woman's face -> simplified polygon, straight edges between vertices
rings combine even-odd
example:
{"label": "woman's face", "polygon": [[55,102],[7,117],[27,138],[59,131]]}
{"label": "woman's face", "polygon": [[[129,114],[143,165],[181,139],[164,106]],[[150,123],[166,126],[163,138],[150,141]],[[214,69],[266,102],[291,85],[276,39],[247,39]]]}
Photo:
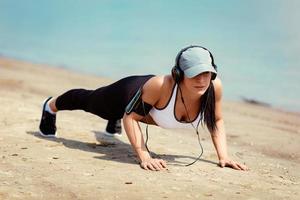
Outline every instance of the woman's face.
{"label": "woman's face", "polygon": [[192,78],[188,78],[185,76],[184,75],[183,83],[188,90],[192,93],[194,94],[203,95],[206,91],[210,85],[211,75],[212,77],[211,72],[206,72],[199,74]]}

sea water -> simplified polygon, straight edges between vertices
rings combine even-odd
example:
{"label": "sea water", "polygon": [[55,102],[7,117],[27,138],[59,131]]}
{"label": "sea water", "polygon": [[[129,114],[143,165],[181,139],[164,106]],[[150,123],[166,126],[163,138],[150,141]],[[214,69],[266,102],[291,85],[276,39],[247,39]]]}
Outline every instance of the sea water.
{"label": "sea water", "polygon": [[298,27],[300,2],[296,0],[226,0],[168,0],[161,1],[131,0],[63,0],[0,0],[0,55],[41,63],[55,65],[82,72],[108,77],[116,80],[127,75],[138,74],[168,74],[173,66],[177,52],[182,48],[191,44],[195,44],[204,46],[211,50],[218,66],[219,77],[223,80],[224,98],[231,100],[239,100],[245,98],[267,103],[274,107],[296,112],[300,112],[300,55],[300,25]]}

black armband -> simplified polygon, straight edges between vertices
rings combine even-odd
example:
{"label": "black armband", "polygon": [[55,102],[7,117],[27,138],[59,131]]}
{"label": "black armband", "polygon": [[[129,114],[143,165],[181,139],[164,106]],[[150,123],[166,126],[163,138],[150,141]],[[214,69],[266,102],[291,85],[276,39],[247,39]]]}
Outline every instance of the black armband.
{"label": "black armband", "polygon": [[134,112],[142,116],[146,116],[149,113],[153,106],[143,101],[141,97],[142,95],[142,88],[140,88],[136,93],[129,103],[128,104],[125,109],[126,114],[131,114],[129,113]]}

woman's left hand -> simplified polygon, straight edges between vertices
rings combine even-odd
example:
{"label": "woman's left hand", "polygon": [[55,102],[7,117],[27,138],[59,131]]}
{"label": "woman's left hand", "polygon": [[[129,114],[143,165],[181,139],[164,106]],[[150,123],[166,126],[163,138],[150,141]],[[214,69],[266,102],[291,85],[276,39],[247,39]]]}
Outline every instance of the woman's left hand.
{"label": "woman's left hand", "polygon": [[219,160],[219,166],[223,168],[224,167],[228,167],[238,170],[243,170],[245,171],[250,169],[246,166],[247,165],[241,164],[239,163],[229,159],[221,159],[223,160]]}

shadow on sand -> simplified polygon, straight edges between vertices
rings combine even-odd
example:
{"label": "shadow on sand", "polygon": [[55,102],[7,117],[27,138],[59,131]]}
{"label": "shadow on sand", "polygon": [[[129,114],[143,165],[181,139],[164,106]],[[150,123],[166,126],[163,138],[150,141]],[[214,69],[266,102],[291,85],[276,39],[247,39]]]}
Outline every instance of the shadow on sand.
{"label": "shadow on sand", "polygon": [[[55,138],[47,138],[40,135],[38,131],[27,131],[26,133],[34,136],[40,139],[46,140],[62,144],[66,147],[72,149],[77,149],[88,152],[97,153],[102,154],[98,156],[94,156],[94,158],[105,160],[113,160],[117,162],[125,163],[134,164],[138,163],[138,160],[132,150],[131,145],[120,140],[121,139],[105,136],[103,132],[97,131],[92,131],[95,135],[97,142],[94,143],[84,142],[76,140],[63,138],[59,137]],[[190,163],[196,159],[196,157],[182,155],[160,154],[156,154],[151,152],[152,157],[159,158],[163,159],[167,161],[168,165],[180,166],[184,166]],[[199,161],[213,164],[217,165],[219,163],[204,159],[199,159]],[[186,161],[182,161],[183,158]]]}

